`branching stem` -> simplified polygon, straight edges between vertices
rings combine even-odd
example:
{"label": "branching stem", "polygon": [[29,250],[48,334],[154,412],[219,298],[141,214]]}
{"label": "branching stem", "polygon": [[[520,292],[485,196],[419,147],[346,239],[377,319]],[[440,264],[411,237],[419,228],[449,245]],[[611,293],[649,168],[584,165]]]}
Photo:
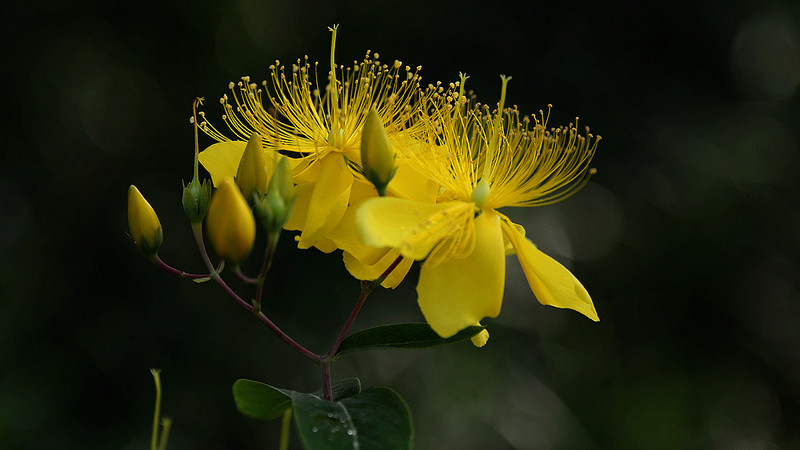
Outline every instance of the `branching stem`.
{"label": "branching stem", "polygon": [[319,364],[321,357],[310,351],[295,341],[283,331],[261,312],[259,305],[252,305],[240,297],[221,277],[217,272],[213,271],[213,265],[209,257],[203,240],[202,231],[202,224],[198,222],[191,225],[202,258],[209,269],[212,272],[211,277],[234,301],[254,315],[275,334],[292,348],[307,358]]}
{"label": "branching stem", "polygon": [[332,400],[332,391],[330,369],[330,365],[340,346],[350,329],[370,293],[386,279],[402,260],[403,256],[398,256],[387,269],[383,272],[379,278],[370,282],[363,280],[361,282],[361,292],[354,307],[329,351],[327,355],[320,360],[320,364],[322,369],[323,394],[326,399]]}
{"label": "branching stem", "polygon": [[171,266],[166,263],[157,255],[150,259],[159,267],[169,273],[183,278],[196,279],[211,278],[211,274],[194,274],[185,272],[175,268]]}

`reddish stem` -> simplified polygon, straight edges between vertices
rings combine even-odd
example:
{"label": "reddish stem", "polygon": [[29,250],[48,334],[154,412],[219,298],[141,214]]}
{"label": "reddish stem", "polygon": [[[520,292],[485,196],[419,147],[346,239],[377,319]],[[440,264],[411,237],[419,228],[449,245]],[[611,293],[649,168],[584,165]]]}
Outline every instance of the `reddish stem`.
{"label": "reddish stem", "polygon": [[185,272],[175,268],[171,266],[166,263],[156,254],[151,260],[159,267],[169,273],[183,278],[196,279],[206,278],[210,278],[212,276],[209,274],[194,274]]}
{"label": "reddish stem", "polygon": [[332,390],[332,382],[330,366],[331,362],[330,358],[327,357],[320,360],[320,364],[322,376],[323,396],[326,400],[333,401]]}
{"label": "reddish stem", "polygon": [[330,370],[330,366],[332,360],[346,336],[369,295],[397,266],[402,260],[403,256],[398,256],[387,269],[383,272],[379,278],[370,282],[363,280],[361,282],[361,293],[358,298],[354,307],[331,348],[326,356],[319,360],[322,372],[323,392],[324,397],[328,400],[332,400],[332,380]]}
{"label": "reddish stem", "polygon": [[232,289],[226,283],[217,272],[213,271],[213,266],[208,255],[202,236],[202,225],[198,223],[192,225],[196,241],[202,258],[211,272],[211,276],[223,290],[241,306],[253,314],[275,334],[292,348],[307,358],[317,363],[320,362],[321,357],[308,350],[300,344],[295,341],[283,331],[261,312],[259,307],[250,304],[243,299]]}

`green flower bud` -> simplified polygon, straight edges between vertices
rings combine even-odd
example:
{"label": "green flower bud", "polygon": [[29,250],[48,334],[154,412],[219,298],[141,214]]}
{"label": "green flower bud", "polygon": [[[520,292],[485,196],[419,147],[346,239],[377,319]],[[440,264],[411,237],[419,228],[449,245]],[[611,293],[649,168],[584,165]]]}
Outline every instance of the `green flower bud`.
{"label": "green flower bud", "polygon": [[267,195],[256,200],[255,211],[262,225],[269,234],[273,234],[279,232],[290,216],[296,197],[292,174],[288,159],[282,156],[276,165]]}
{"label": "green flower bud", "polygon": [[376,109],[372,107],[367,116],[363,129],[361,143],[361,156],[364,175],[376,188],[381,196],[385,195],[387,185],[396,173],[395,154],[390,145],[386,131]]}
{"label": "green flower bud", "polygon": [[185,214],[189,220],[193,223],[201,221],[205,216],[208,210],[208,206],[212,195],[212,184],[207,180],[203,180],[202,185],[195,177],[189,184],[183,186],[182,203]]}
{"label": "green flower bud", "polygon": [[163,234],[160,222],[154,210],[134,185],[130,185],[128,195],[128,218],[130,235],[136,246],[144,253],[148,256],[152,256],[156,254],[163,240]]}

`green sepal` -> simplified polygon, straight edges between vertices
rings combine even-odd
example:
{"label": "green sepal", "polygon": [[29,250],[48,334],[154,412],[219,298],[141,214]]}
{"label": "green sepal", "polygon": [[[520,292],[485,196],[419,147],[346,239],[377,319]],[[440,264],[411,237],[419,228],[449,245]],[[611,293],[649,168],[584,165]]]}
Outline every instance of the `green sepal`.
{"label": "green sepal", "polygon": [[140,250],[143,254],[149,257],[152,257],[156,255],[163,241],[163,231],[161,226],[158,226],[155,233],[155,242],[151,243],[147,237],[142,236],[139,243],[133,242]]}
{"label": "green sepal", "polygon": [[370,168],[368,174],[365,174],[365,176],[375,187],[378,192],[379,196],[386,196],[386,191],[389,183],[393,178],[398,170],[396,166],[392,171],[387,180],[382,181],[376,172],[374,168]]}
{"label": "green sepal", "polygon": [[185,214],[192,224],[203,220],[207,212],[209,203],[212,195],[212,185],[207,179],[202,181],[202,185],[195,177],[189,184],[183,185],[182,202]]}
{"label": "green sepal", "polygon": [[442,338],[425,323],[404,323],[379,326],[354,333],[343,340],[337,352],[332,359],[335,360],[343,354],[361,350],[384,348],[409,349],[421,349],[453,344],[468,340],[486,328],[482,326],[470,326],[465,328],[449,338]]}
{"label": "green sepal", "polygon": [[290,216],[297,197],[293,190],[288,198],[278,189],[274,189],[271,187],[266,195],[258,197],[254,196],[254,209],[256,216],[264,229],[270,234],[279,233]]}

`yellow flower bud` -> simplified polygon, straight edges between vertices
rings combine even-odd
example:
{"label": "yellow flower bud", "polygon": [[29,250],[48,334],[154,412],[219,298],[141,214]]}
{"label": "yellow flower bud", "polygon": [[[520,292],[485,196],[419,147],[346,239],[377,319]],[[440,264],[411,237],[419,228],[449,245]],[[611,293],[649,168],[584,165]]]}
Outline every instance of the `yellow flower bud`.
{"label": "yellow flower bud", "polygon": [[128,218],[130,235],[133,240],[135,245],[142,251],[149,256],[154,255],[162,243],[163,235],[160,222],[154,210],[134,185],[130,185],[128,195]]}
{"label": "yellow flower bud", "polygon": [[255,222],[252,212],[237,186],[231,178],[225,178],[212,197],[206,219],[209,238],[213,247],[220,257],[232,262],[238,262],[244,259],[249,253],[254,243],[255,237]]}
{"label": "yellow flower bud", "polygon": [[239,163],[238,169],[236,174],[235,181],[244,197],[249,200],[254,190],[257,189],[260,194],[265,196],[269,182],[267,164],[262,142],[261,134],[253,133],[248,141]]}
{"label": "yellow flower bud", "polygon": [[362,132],[361,147],[361,157],[364,174],[368,180],[372,182],[378,190],[381,195],[385,195],[386,187],[396,171],[395,158],[395,154],[390,145],[386,131],[376,109],[373,106],[368,113]]}

